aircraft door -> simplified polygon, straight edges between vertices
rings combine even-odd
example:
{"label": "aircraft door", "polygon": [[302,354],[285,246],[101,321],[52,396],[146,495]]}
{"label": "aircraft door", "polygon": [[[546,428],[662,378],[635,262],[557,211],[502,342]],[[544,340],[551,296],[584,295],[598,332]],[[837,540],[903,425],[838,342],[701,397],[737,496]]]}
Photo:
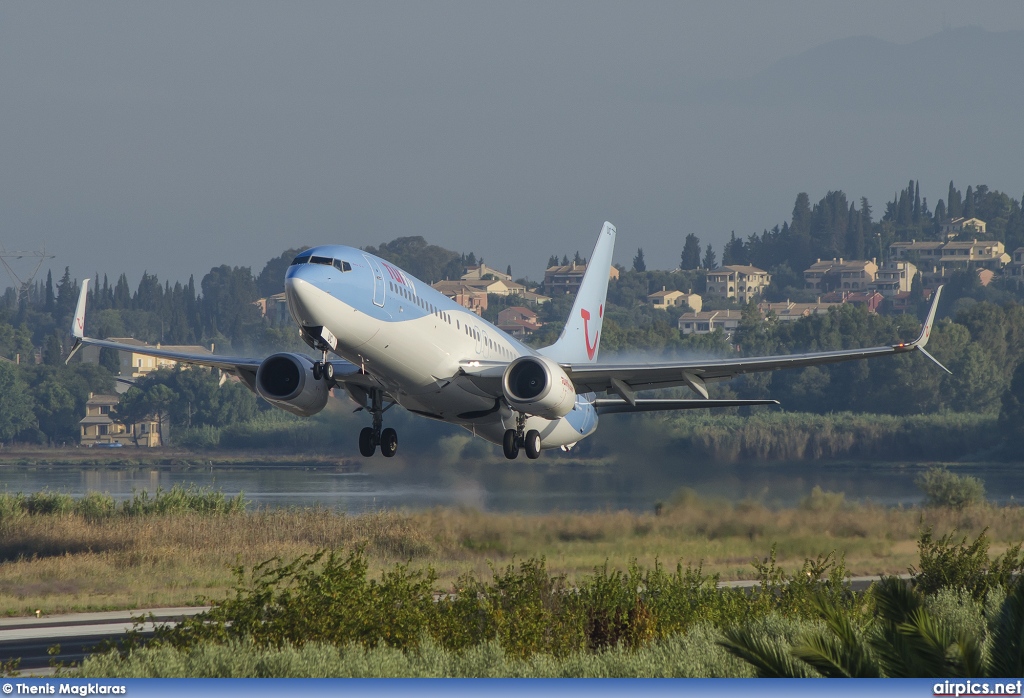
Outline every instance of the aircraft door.
{"label": "aircraft door", "polygon": [[368,255],[363,255],[370,267],[373,274],[373,303],[380,307],[384,307],[386,296],[386,285],[380,264],[374,259]]}

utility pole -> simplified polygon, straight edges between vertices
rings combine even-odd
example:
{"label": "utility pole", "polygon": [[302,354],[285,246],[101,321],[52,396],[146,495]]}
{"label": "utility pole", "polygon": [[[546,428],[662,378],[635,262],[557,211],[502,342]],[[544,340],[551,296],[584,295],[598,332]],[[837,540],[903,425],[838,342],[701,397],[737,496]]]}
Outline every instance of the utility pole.
{"label": "utility pole", "polygon": [[[23,296],[27,296],[30,287],[44,260],[49,259],[54,259],[55,255],[50,255],[45,252],[45,247],[37,251],[8,251],[0,244],[0,263],[4,267],[15,284],[19,303]],[[14,270],[9,261],[22,259],[36,260],[35,265],[24,281]]]}

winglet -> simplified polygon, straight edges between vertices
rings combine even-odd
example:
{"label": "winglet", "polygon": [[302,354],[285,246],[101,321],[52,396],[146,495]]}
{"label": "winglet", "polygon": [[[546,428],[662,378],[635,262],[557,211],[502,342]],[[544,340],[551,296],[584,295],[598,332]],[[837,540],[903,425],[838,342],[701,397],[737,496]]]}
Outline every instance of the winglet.
{"label": "winglet", "polygon": [[922,349],[927,345],[929,339],[943,286],[939,286],[935,290],[929,310],[920,334],[917,339],[910,343],[909,345]]}
{"label": "winglet", "polygon": [[74,338],[81,339],[84,337],[84,325],[88,286],[90,279],[86,278],[82,282],[80,294],[78,301],[75,315],[73,320],[71,333]]}
{"label": "winglet", "polygon": [[928,313],[922,327],[920,335],[912,342],[906,345],[909,348],[918,350],[945,372],[951,375],[953,373],[927,351],[925,348],[929,340],[942,289],[944,287],[940,286],[935,290]]}
{"label": "winglet", "polygon": [[85,311],[87,296],[87,291],[89,279],[87,278],[83,281],[74,318],[72,324],[71,334],[76,339],[70,351],[65,359],[65,364],[69,363],[71,359],[82,345],[82,341],[84,337],[84,327]]}

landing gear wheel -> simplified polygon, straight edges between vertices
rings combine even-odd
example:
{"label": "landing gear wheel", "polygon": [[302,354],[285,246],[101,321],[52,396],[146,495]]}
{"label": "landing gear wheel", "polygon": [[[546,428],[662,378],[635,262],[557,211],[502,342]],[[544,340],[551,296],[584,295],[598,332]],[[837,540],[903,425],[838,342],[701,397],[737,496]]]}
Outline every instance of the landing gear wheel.
{"label": "landing gear wheel", "polygon": [[374,454],[376,449],[376,445],[374,437],[374,431],[372,427],[366,427],[361,430],[359,436],[359,448],[360,454],[364,457],[372,457]]}
{"label": "landing gear wheel", "polygon": [[312,373],[314,380],[320,381],[322,375],[321,366],[320,362],[314,362],[312,368]]}
{"label": "landing gear wheel", "polygon": [[536,459],[539,457],[541,450],[541,436],[537,430],[531,430],[526,433],[524,441],[524,445],[527,457],[530,459]]}
{"label": "landing gear wheel", "polygon": [[397,451],[398,443],[398,439],[396,430],[392,428],[386,428],[381,432],[380,445],[381,452],[384,457],[393,457]]}
{"label": "landing gear wheel", "polygon": [[503,439],[503,451],[506,458],[510,460],[513,460],[517,458],[520,450],[518,436],[516,430],[512,429],[509,429],[505,431]]}
{"label": "landing gear wheel", "polygon": [[332,364],[327,362],[323,364],[322,373],[324,380],[328,382],[332,381],[334,377],[334,368]]}

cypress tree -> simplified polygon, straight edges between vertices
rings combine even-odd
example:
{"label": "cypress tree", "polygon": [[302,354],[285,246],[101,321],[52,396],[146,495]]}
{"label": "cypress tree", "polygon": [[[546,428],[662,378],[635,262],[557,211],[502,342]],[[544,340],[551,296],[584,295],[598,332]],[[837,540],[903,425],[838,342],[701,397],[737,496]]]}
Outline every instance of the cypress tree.
{"label": "cypress tree", "polygon": [[701,266],[705,269],[710,270],[717,268],[717,258],[712,246],[709,242],[706,247]]}
{"label": "cypress tree", "polygon": [[633,259],[633,270],[639,272],[646,272],[646,266],[642,247],[639,247],[636,255]]}
{"label": "cypress tree", "polygon": [[44,311],[48,313],[52,313],[55,306],[55,300],[52,276],[51,270],[48,270],[45,283],[44,300]]}
{"label": "cypress tree", "polygon": [[952,179],[949,186],[949,190],[946,203],[947,215],[949,219],[957,218],[962,216],[962,204],[961,193],[955,188]]}
{"label": "cypress tree", "polygon": [[684,270],[696,269],[700,267],[701,257],[700,240],[695,234],[691,233],[686,236],[683,249],[681,255],[681,261],[680,268]]}
{"label": "cypress tree", "polygon": [[965,218],[973,218],[975,215],[975,197],[971,186],[969,185],[964,196],[963,211],[961,215]]}

